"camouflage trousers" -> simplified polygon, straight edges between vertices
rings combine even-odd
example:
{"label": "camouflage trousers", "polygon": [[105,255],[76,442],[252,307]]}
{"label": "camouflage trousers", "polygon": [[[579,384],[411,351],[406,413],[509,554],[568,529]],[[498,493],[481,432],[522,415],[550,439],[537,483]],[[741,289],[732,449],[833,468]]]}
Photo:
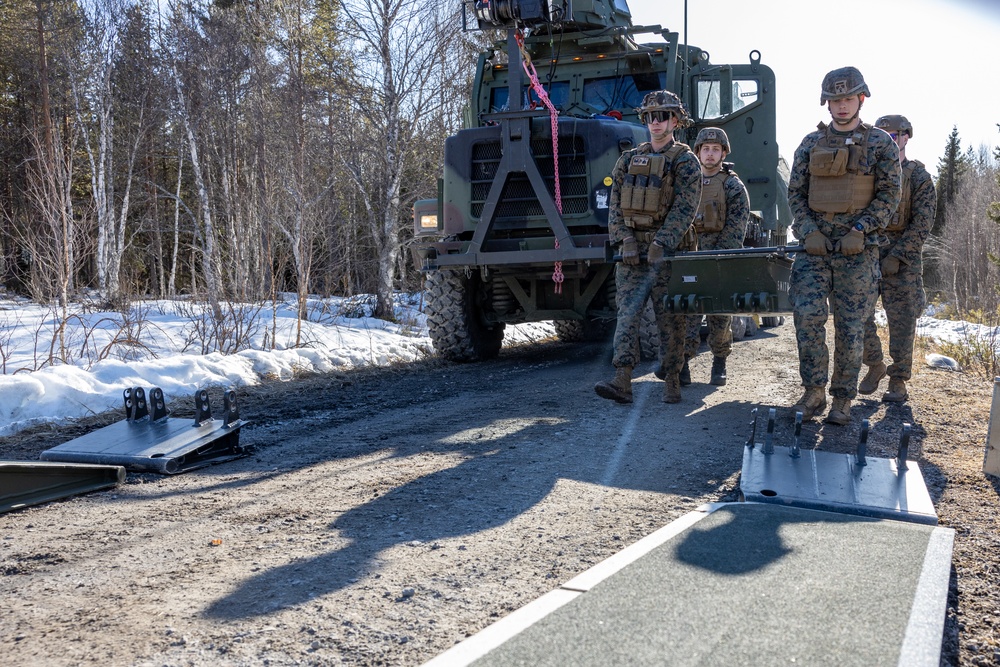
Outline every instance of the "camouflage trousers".
{"label": "camouflage trousers", "polygon": [[[708,330],[708,343],[713,356],[726,358],[730,355],[732,347],[732,315],[709,315],[706,317]],[[700,345],[700,333],[702,316],[687,316],[688,324],[685,351],[686,360],[696,356]]]}
{"label": "camouflage trousers", "polygon": [[[917,320],[925,307],[926,299],[923,287],[921,262],[915,265],[908,265],[901,262],[899,270],[895,275],[882,277],[880,285],[882,304],[886,312],[889,334],[889,353],[893,361],[888,367],[887,373],[890,378],[899,378],[907,381],[911,378],[913,351]],[[864,338],[864,364],[873,365],[883,360],[883,351],[881,341],[878,335],[873,314],[865,323]],[[888,251],[884,249],[884,255],[888,256]]]}
{"label": "camouflage trousers", "polygon": [[[617,320],[614,342],[613,364],[616,368],[626,366],[637,366],[641,358],[639,339],[640,323],[647,299],[651,299],[660,339],[661,366],[669,373],[679,373],[684,363],[684,335],[686,322],[684,317],[671,315],[667,312],[663,301],[668,291],[671,267],[669,262],[664,262],[655,267],[644,263],[632,266],[620,262],[616,267],[616,284]],[[640,244],[640,254],[645,255],[644,244]]]}
{"label": "camouflage trousers", "polygon": [[[838,253],[821,256],[798,253],[792,266],[789,296],[792,305],[799,357],[800,376],[804,387],[826,387],[829,378],[830,394],[836,398],[855,399],[864,348],[864,324],[872,314],[877,296],[879,273],[876,248],[870,247],[856,255],[846,256]],[[826,325],[832,307],[834,322],[834,365],[832,379],[830,375]]]}

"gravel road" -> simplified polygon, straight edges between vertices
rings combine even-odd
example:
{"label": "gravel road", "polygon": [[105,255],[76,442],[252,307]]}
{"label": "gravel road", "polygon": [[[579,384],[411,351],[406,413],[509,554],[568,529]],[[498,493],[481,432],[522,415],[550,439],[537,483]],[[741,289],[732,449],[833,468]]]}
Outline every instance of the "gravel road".
{"label": "gravel road", "polygon": [[[125,485],[0,516],[0,654],[5,665],[418,665],[706,501],[736,500],[741,459],[752,407],[789,406],[799,392],[792,326],[784,325],[735,344],[727,387],[707,385],[711,355],[704,351],[693,363],[694,382],[678,405],[664,405],[651,363],[637,383],[633,406],[612,405],[592,392],[594,382],[611,376],[608,347],[544,342],[507,350],[494,362],[459,366],[432,359],[403,367],[308,378],[241,389],[242,443],[253,448],[245,458],[175,476],[130,473]],[[960,374],[920,369],[904,407],[864,401],[855,410],[871,420],[870,455],[891,456],[904,420],[916,423],[910,456],[919,459],[943,524],[958,530],[943,665],[1000,664],[1000,644],[992,626],[999,621],[997,498],[1000,485],[981,470],[992,383]],[[40,451],[121,417],[110,413],[68,428],[42,428],[0,441],[0,460],[35,460]],[[858,429],[810,424],[803,429],[803,445],[846,451],[857,443]],[[790,417],[779,409],[778,443],[790,437]],[[180,417],[191,407],[181,403],[172,407]]]}

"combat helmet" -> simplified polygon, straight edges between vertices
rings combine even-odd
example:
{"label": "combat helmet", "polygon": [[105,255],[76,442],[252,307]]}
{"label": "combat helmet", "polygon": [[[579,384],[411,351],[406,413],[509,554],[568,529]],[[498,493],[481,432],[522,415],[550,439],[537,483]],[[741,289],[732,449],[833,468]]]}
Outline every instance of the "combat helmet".
{"label": "combat helmet", "polygon": [[828,101],[841,99],[860,94],[870,97],[871,93],[861,73],[857,68],[848,66],[836,69],[826,74],[822,82],[821,105],[825,105]]}
{"label": "combat helmet", "polygon": [[899,115],[887,115],[879,117],[874,126],[891,133],[899,133],[906,132],[912,139],[913,133],[913,129],[912,125],[905,116]]}
{"label": "combat helmet", "polygon": [[723,149],[727,154],[731,152],[731,148],[727,135],[723,129],[715,127],[704,127],[698,133],[695,142],[692,148],[693,152],[697,154],[702,144],[709,143],[717,143],[721,145]]}
{"label": "combat helmet", "polygon": [[655,111],[670,111],[678,116],[678,127],[687,127],[692,122],[683,104],[678,96],[673,92],[666,90],[661,90],[648,93],[644,96],[641,106],[635,109],[639,117],[640,122],[645,123],[645,113]]}

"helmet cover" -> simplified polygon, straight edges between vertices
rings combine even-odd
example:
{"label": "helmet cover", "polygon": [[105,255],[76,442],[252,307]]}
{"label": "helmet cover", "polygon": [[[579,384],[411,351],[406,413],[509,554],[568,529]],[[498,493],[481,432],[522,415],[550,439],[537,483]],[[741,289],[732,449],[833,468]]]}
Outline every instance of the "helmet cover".
{"label": "helmet cover", "polygon": [[822,83],[821,106],[832,100],[838,100],[861,94],[870,97],[871,93],[861,73],[857,68],[848,66],[836,69],[826,74]]}
{"label": "helmet cover", "polygon": [[913,129],[912,125],[905,116],[899,115],[886,115],[881,117],[876,121],[875,126],[888,132],[893,133],[899,133],[906,132],[911,138],[913,135]]}
{"label": "helmet cover", "polygon": [[699,131],[692,149],[697,155],[702,144],[709,143],[717,143],[721,145],[723,149],[727,154],[731,152],[731,148],[727,135],[723,129],[715,127],[705,127]]}
{"label": "helmet cover", "polygon": [[678,119],[678,126],[685,127],[690,124],[690,119],[686,110],[679,97],[674,93],[668,90],[661,90],[648,93],[644,96],[641,107],[635,109],[641,122],[645,123],[646,113],[654,111],[670,111],[677,115]]}

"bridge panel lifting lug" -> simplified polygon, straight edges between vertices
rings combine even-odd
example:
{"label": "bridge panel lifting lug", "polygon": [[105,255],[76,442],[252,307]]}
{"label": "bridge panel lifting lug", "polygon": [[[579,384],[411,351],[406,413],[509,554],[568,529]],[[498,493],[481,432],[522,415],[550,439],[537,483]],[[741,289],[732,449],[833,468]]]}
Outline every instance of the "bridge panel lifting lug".
{"label": "bridge panel lifting lug", "polygon": [[224,391],[224,416],[222,420],[213,418],[207,389],[200,389],[194,394],[195,416],[193,421],[169,416],[162,389],[153,387],[149,393],[153,411],[151,415],[145,392],[140,386],[124,390],[126,419],[42,452],[40,458],[47,461],[123,466],[127,470],[174,474],[241,457],[248,453],[239,443],[239,429],[248,422],[240,419],[235,390]]}

